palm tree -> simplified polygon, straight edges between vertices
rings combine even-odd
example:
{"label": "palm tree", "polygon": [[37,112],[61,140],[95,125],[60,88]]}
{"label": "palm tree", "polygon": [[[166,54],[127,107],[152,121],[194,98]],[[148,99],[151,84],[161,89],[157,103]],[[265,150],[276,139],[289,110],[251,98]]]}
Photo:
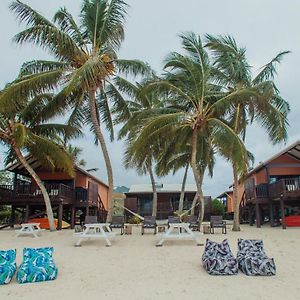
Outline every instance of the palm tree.
{"label": "palm tree", "polygon": [[[143,93],[143,89],[145,88],[148,79],[143,80],[141,83],[133,83],[123,77],[117,76],[114,81],[108,87],[108,91],[114,91],[116,88],[124,97],[128,97],[128,100],[124,100],[125,105],[115,107],[114,112],[116,116],[115,122],[120,123],[125,123],[119,133],[119,138],[126,138],[126,148],[124,158],[124,164],[126,168],[135,168],[140,175],[149,174],[153,192],[152,215],[156,217],[157,213],[157,193],[155,175],[153,169],[159,150],[158,142],[157,141],[146,149],[137,152],[134,147],[134,142],[141,128],[145,117],[151,109],[163,108],[163,103],[159,98],[155,92],[147,93]],[[152,76],[154,76],[154,72],[152,70]]]}
{"label": "palm tree", "polygon": [[111,221],[113,182],[113,173],[109,155],[101,127],[103,122],[109,130],[113,139],[113,132],[109,101],[105,88],[108,81],[118,71],[135,74],[139,73],[143,74],[148,72],[147,64],[137,61],[121,60],[117,58],[117,52],[124,37],[124,31],[123,27],[127,9],[127,4],[121,0],[82,0],[82,8],[80,14],[80,24],[77,24],[71,14],[64,8],[59,9],[55,15],[52,22],[27,5],[19,1],[14,1],[9,8],[16,13],[19,20],[26,25],[26,29],[16,35],[14,41],[20,44],[27,42],[42,47],[55,57],[54,61],[41,60],[28,62],[23,65],[21,74],[23,80],[19,81],[11,95],[21,93],[25,89],[32,89],[42,92],[59,88],[60,92],[49,106],[48,113],[63,113],[67,107],[75,109],[68,120],[75,125],[82,125],[82,121],[90,123],[98,144],[100,144],[106,165],[109,189],[108,195],[109,203],[107,220]]}
{"label": "palm tree", "polygon": [[87,166],[86,165],[86,161],[84,159],[80,159],[80,157],[82,153],[82,148],[74,146],[73,146],[70,144],[68,144],[66,148],[67,151],[72,158],[76,165],[83,167]]}
{"label": "palm tree", "polygon": [[[228,145],[232,145],[231,160],[235,162],[241,171],[247,168],[247,159],[246,150],[241,140],[224,119],[232,104],[242,96],[256,94],[256,91],[251,89],[243,89],[229,94],[224,92],[221,87],[215,84],[213,74],[213,69],[208,54],[204,48],[201,39],[193,33],[186,33],[181,36],[183,47],[186,52],[185,56],[174,51],[167,57],[165,67],[166,73],[163,79],[159,79],[154,81],[148,85],[148,91],[152,89],[159,91],[165,97],[167,102],[166,107],[160,110],[156,110],[156,117],[149,112],[148,113],[151,117],[144,124],[143,128],[135,142],[135,147],[137,151],[147,148],[155,140],[159,137],[163,137],[170,136],[183,144],[191,144],[191,164],[197,189],[197,196],[201,203],[201,210],[200,221],[203,221],[204,211],[204,198],[202,188],[202,183],[204,175],[210,156],[211,150],[223,154],[227,153]],[[201,164],[199,161],[198,154],[201,159]]]}
{"label": "palm tree", "polygon": [[[247,126],[255,121],[261,124],[266,130],[272,142],[276,143],[287,140],[287,115],[289,111],[289,106],[287,102],[281,98],[273,80],[276,73],[276,66],[289,51],[285,51],[280,53],[262,68],[256,76],[252,76],[252,69],[246,58],[246,49],[238,47],[234,38],[230,36],[224,36],[214,37],[207,34],[207,46],[212,50],[214,57],[215,75],[218,83],[224,85],[229,93],[236,92],[242,89],[257,89],[257,96],[252,95],[247,99],[244,95],[242,101],[236,101],[233,105],[228,117],[229,124],[235,133],[241,137],[245,142]],[[240,231],[239,216],[239,207],[238,192],[239,178],[236,164],[232,163],[234,183],[233,188],[234,214],[233,231]]]}
{"label": "palm tree", "polygon": [[[46,189],[43,183],[34,170],[27,161],[23,153],[28,153],[34,157],[46,168],[52,170],[59,169],[73,175],[73,161],[61,145],[55,142],[59,140],[58,136],[65,134],[72,135],[77,132],[65,125],[47,123],[43,118],[43,109],[46,103],[50,102],[53,95],[45,94],[43,95],[36,95],[31,98],[22,97],[18,98],[4,99],[7,101],[2,101],[0,107],[0,142],[9,148],[6,160],[7,163],[13,160],[18,160],[28,172],[34,180],[41,191],[45,202],[47,214],[51,231],[55,231],[55,227],[52,209],[50,199]],[[15,103],[18,103],[16,108]]]}

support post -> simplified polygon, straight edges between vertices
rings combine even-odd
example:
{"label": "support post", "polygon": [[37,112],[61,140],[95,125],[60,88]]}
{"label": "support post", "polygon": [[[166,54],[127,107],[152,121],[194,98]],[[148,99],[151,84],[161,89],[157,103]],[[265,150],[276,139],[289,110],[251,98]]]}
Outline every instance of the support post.
{"label": "support post", "polygon": [[11,208],[11,212],[10,223],[10,227],[13,228],[15,223],[15,218],[16,220],[15,213],[16,209],[15,206],[12,205]]}
{"label": "support post", "polygon": [[284,205],[284,201],[282,195],[280,198],[280,202],[281,218],[282,228],[285,229],[286,229],[285,213]]}
{"label": "support post", "polygon": [[61,230],[62,229],[62,225],[63,211],[63,205],[64,204],[60,203],[58,209],[58,221],[57,230]]}
{"label": "support post", "polygon": [[31,205],[27,204],[25,210],[25,220],[24,220],[26,224],[28,222],[30,214],[30,206]]}
{"label": "support post", "polygon": [[249,221],[249,225],[252,226],[253,226],[253,214],[252,205],[249,205],[248,208],[248,212],[249,216],[248,214]]}
{"label": "support post", "polygon": [[269,204],[269,210],[270,222],[270,226],[273,227],[274,227],[274,209],[273,204],[271,201]]}
{"label": "support post", "polygon": [[71,209],[71,229],[74,229],[75,225],[75,208],[72,204]]}
{"label": "support post", "polygon": [[256,212],[256,224],[257,228],[260,228],[261,226],[261,219],[260,210],[260,206],[257,201],[257,198],[256,200],[255,206]]}

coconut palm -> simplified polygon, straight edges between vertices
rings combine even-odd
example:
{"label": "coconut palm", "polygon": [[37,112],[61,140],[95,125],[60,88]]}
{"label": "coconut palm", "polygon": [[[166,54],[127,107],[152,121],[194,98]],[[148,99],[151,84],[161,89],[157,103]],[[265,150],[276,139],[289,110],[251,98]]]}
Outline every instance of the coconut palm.
{"label": "coconut palm", "polygon": [[[135,168],[140,175],[149,174],[152,187],[153,196],[152,207],[152,216],[157,216],[157,193],[155,176],[154,171],[154,166],[160,148],[157,141],[143,151],[135,151],[134,143],[143,125],[143,120],[148,116],[148,112],[155,109],[162,108],[164,104],[160,99],[155,91],[148,93],[142,93],[147,83],[147,78],[140,82],[133,83],[125,78],[118,76],[116,76],[114,81],[107,87],[107,91],[113,95],[117,95],[114,91],[117,89],[124,99],[125,105],[115,107],[113,111],[116,116],[115,121],[117,123],[124,123],[124,124],[119,133],[119,139],[126,138],[126,147],[124,157],[124,164],[126,168]],[[152,70],[152,76],[154,76],[154,72]]]}
{"label": "coconut palm", "polygon": [[[156,110],[156,116],[152,116],[144,124],[143,129],[140,134],[135,143],[135,147],[137,151],[147,148],[151,143],[159,137],[163,137],[170,136],[182,143],[191,145],[191,164],[197,189],[197,195],[201,203],[201,212],[200,221],[203,221],[204,211],[204,198],[202,188],[202,182],[209,158],[210,149],[221,154],[226,154],[229,144],[235,151],[230,153],[230,159],[236,163],[240,171],[247,169],[247,159],[246,150],[241,140],[224,119],[232,104],[243,95],[247,96],[252,94],[256,95],[257,91],[253,89],[242,89],[233,93],[224,92],[221,87],[215,84],[214,80],[212,64],[199,36],[192,33],[181,34],[182,45],[187,54],[180,54],[174,51],[167,57],[165,67],[166,73],[163,79],[159,79],[153,82],[148,85],[148,90],[155,89],[165,96],[167,103],[166,107],[160,110]],[[201,164],[199,162],[198,154],[201,158]]]}
{"label": "coconut palm", "polygon": [[[23,65],[21,73],[22,79],[15,87],[11,95],[30,89],[41,92],[59,88],[60,91],[54,101],[49,105],[48,114],[64,112],[67,107],[75,109],[69,118],[76,125],[83,125],[78,120],[87,121],[91,124],[91,128],[95,135],[96,141],[100,144],[106,165],[109,189],[108,195],[109,203],[107,220],[111,221],[113,182],[113,173],[109,155],[101,126],[103,122],[113,136],[113,130],[111,121],[109,100],[105,90],[106,82],[117,72],[146,73],[148,69],[146,65],[138,61],[121,60],[117,58],[117,52],[124,37],[123,27],[127,8],[127,4],[121,0],[82,0],[82,6],[79,18],[80,22],[78,25],[66,8],[60,8],[54,17],[52,22],[33,9],[20,1],[14,1],[9,8],[16,14],[21,23],[26,24],[26,29],[16,35],[14,41],[20,44],[27,42],[41,47],[54,56],[55,60],[51,61],[40,60],[28,62]],[[81,109],[84,102],[85,110]]]}
{"label": "coconut palm", "polygon": [[[46,189],[41,180],[25,158],[24,153],[30,154],[34,157],[46,168],[51,170],[58,169],[73,175],[73,161],[63,147],[59,143],[55,142],[60,140],[59,136],[67,133],[70,136],[78,132],[65,125],[48,123],[43,119],[42,114],[44,106],[52,99],[52,95],[48,94],[42,95],[36,95],[31,98],[24,97],[20,98],[5,99],[8,106],[0,106],[0,142],[8,148],[8,155],[6,159],[6,163],[10,162],[13,160],[18,160],[31,176],[41,190],[45,203],[50,227],[50,231],[54,231],[55,227],[50,199]],[[14,104],[18,102],[17,108]]]}
{"label": "coconut palm", "polygon": [[[233,103],[228,116],[228,121],[233,131],[245,141],[247,126],[254,121],[259,122],[267,132],[271,141],[274,143],[285,141],[287,137],[287,115],[289,111],[289,105],[280,95],[273,80],[276,73],[276,66],[289,51],[285,51],[280,53],[262,68],[256,76],[253,76],[252,68],[246,58],[246,48],[239,48],[234,38],[230,36],[222,36],[216,37],[207,35],[207,45],[212,51],[214,58],[215,75],[218,83],[224,86],[228,92],[237,92],[242,89],[255,89],[258,91],[257,96],[251,94],[248,99],[244,95],[242,100]],[[239,178],[236,164],[232,163],[234,183],[233,188],[234,210],[234,216],[233,231],[240,231],[239,218],[239,207],[238,192]]]}

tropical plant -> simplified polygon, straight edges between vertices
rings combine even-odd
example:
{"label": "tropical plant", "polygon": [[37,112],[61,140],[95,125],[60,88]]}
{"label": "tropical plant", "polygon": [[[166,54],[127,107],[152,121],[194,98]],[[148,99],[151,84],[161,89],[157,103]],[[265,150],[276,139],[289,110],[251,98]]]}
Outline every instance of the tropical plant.
{"label": "tropical plant", "polygon": [[67,151],[72,158],[75,164],[79,166],[84,167],[86,166],[86,161],[84,159],[80,159],[80,157],[82,153],[82,148],[74,146],[73,146],[70,144],[68,144],[66,148]]}
{"label": "tropical plant", "polygon": [[0,170],[0,185],[7,185],[12,184],[12,179],[8,171],[2,170]]}
{"label": "tropical plant", "polygon": [[[148,84],[147,92],[155,90],[165,97],[166,107],[148,113],[149,117],[147,122],[143,121],[144,125],[133,145],[137,152],[148,149],[150,145],[160,137],[171,137],[184,145],[191,144],[191,164],[197,188],[197,198],[201,201],[200,221],[204,220],[204,198],[202,188],[203,177],[213,153],[217,152],[235,162],[240,172],[244,171],[248,165],[247,152],[243,143],[239,137],[226,122],[225,118],[233,103],[243,96],[256,95],[256,90],[250,89],[243,89],[230,93],[223,91],[222,87],[215,83],[213,66],[199,36],[192,33],[181,34],[182,45],[186,52],[185,56],[174,51],[167,57],[165,67],[166,72],[162,79],[158,79]],[[235,149],[228,154],[228,148]]]}
{"label": "tropical plant", "polygon": [[[0,101],[0,142],[5,145],[8,149],[6,160],[7,163],[17,160],[21,163],[39,187],[42,193],[45,203],[51,232],[55,230],[53,215],[50,199],[46,189],[40,178],[24,157],[24,153],[28,153],[34,157],[46,168],[52,170],[59,169],[73,175],[73,164],[72,160],[62,146],[55,142],[59,140],[58,135],[68,134],[70,136],[79,132],[65,125],[47,123],[43,118],[44,106],[51,100],[52,95],[48,94],[38,95],[33,95],[33,91],[29,91],[30,96],[23,93],[21,98],[16,97],[9,99],[2,97]],[[14,88],[13,86],[8,86],[7,89]]]}
{"label": "tropical plant", "polygon": [[[280,95],[278,90],[273,80],[276,73],[276,66],[289,51],[285,51],[280,53],[262,68],[256,76],[253,76],[252,68],[246,57],[246,48],[239,48],[234,38],[230,36],[222,36],[216,37],[207,35],[207,45],[212,51],[214,59],[215,77],[218,83],[225,87],[228,93],[236,93],[244,89],[250,89],[257,92],[250,95],[241,95],[239,99],[232,104],[231,109],[228,114],[228,123],[234,132],[245,142],[247,126],[255,121],[259,123],[267,132],[271,141],[274,143],[285,141],[287,137],[287,115],[289,111],[289,105]],[[234,216],[233,231],[240,231],[239,216],[239,205],[238,192],[239,178],[237,164],[232,162],[234,183],[233,188],[234,210]],[[235,151],[232,147],[231,151]]]}
{"label": "tropical plant", "polygon": [[213,199],[211,204],[212,208],[211,207],[212,211],[212,214],[217,215],[219,215],[224,216],[225,212],[225,206],[221,201],[217,199]]}
{"label": "tropical plant", "polygon": [[[58,112],[62,113],[68,108],[74,109],[67,121],[74,126],[80,126],[84,123],[89,124],[96,137],[96,142],[100,144],[106,165],[109,189],[108,195],[109,203],[107,219],[111,221],[113,182],[113,173],[109,155],[101,126],[103,122],[110,132],[111,139],[113,139],[113,125],[110,113],[109,99],[122,102],[122,97],[116,96],[112,98],[105,90],[107,82],[115,73],[120,72],[135,74],[139,73],[144,74],[148,72],[148,66],[140,61],[121,60],[117,58],[117,52],[124,37],[123,27],[127,8],[127,4],[121,0],[82,0],[82,6],[79,18],[81,23],[77,24],[71,14],[64,8],[59,9],[55,15],[52,22],[30,7],[20,1],[14,1],[9,8],[16,13],[19,20],[26,25],[26,29],[16,35],[14,41],[20,44],[27,42],[41,47],[47,50],[55,57],[55,61],[35,60],[24,64],[21,72],[22,78],[11,92],[11,96],[31,88],[40,92],[60,89],[58,94],[49,105],[48,116]],[[113,103],[122,107],[122,103]]]}

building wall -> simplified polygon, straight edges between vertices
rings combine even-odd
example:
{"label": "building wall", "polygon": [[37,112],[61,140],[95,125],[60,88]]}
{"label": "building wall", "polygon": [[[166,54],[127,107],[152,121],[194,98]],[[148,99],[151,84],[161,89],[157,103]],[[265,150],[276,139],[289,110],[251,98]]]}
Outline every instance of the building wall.
{"label": "building wall", "polygon": [[75,187],[81,187],[87,189],[88,187],[88,177],[84,174],[80,173],[82,172],[76,171],[75,183]]}
{"label": "building wall", "polygon": [[36,171],[37,174],[41,180],[70,180],[73,178],[67,174],[68,173],[60,172],[42,171]]}
{"label": "building wall", "polygon": [[98,192],[101,198],[103,204],[106,210],[108,209],[108,187],[105,185],[101,185],[103,184],[98,183]]}
{"label": "building wall", "polygon": [[226,208],[228,213],[230,213],[234,212],[233,194],[233,192],[228,192],[226,196]]}

